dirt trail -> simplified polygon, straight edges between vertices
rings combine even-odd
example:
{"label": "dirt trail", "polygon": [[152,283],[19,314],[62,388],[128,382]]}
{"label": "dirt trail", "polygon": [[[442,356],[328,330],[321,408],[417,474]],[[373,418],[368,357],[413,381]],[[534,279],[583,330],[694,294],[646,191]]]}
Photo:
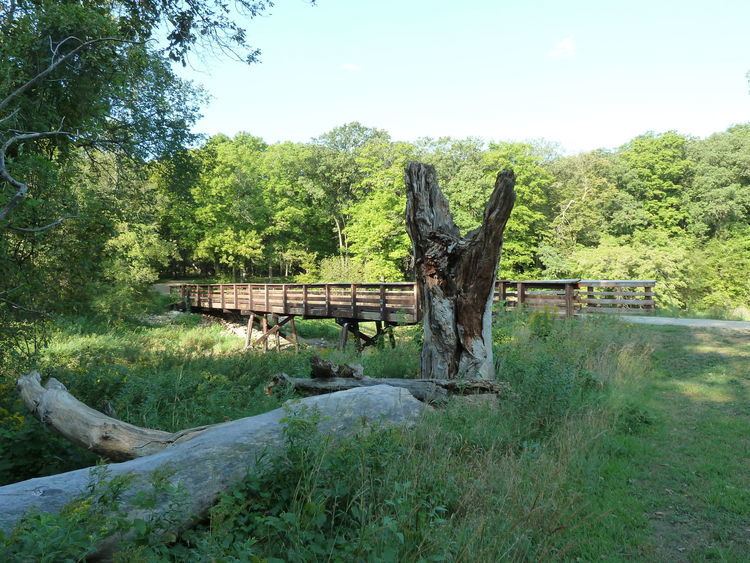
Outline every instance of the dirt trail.
{"label": "dirt trail", "polygon": [[684,318],[636,316],[620,315],[619,318],[626,322],[637,324],[642,324],[666,326],[681,326],[695,328],[714,328],[732,330],[745,330],[750,331],[750,322],[744,321],[735,321],[708,319]]}
{"label": "dirt trail", "polygon": [[[741,333],[699,329],[686,332],[672,329],[656,336],[655,364],[661,376],[654,381],[651,405],[659,427],[650,437],[650,450],[644,449],[643,454],[651,458],[641,460],[643,469],[636,488],[646,501],[657,561],[693,561],[709,559],[732,560],[750,552],[750,478],[747,471],[750,455],[750,374],[747,368],[750,357],[750,339]],[[690,322],[696,319],[670,319]]]}

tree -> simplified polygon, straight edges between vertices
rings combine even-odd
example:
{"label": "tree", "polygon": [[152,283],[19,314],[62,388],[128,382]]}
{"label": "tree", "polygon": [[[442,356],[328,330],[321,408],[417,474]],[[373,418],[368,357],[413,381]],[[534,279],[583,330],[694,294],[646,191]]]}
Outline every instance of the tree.
{"label": "tree", "polygon": [[439,188],[434,167],[412,162],[407,166],[405,177],[407,192],[406,225],[413,244],[416,280],[421,297],[424,333],[421,360],[421,377],[438,379],[471,378],[490,379],[495,375],[492,354],[491,316],[497,267],[503,244],[503,234],[515,202],[514,177],[512,170],[498,173],[494,188],[485,207],[484,219],[481,226],[462,237],[450,213],[447,200]]}
{"label": "tree", "polygon": [[362,261],[366,280],[377,280],[400,281],[410,269],[411,246],[406,231],[403,211],[406,203],[406,196],[403,185],[403,171],[408,161],[416,156],[416,151],[412,144],[399,142],[395,143],[385,138],[376,138],[368,141],[361,149],[357,161],[362,173],[362,178],[355,188],[361,199],[348,208],[350,218],[345,233],[350,244],[350,251],[352,255]]}
{"label": "tree", "polygon": [[694,163],[694,177],[686,192],[687,206],[691,230],[697,234],[710,237],[733,227],[750,223],[750,124],[733,126],[726,131],[712,135],[706,139],[690,143],[688,150],[689,157]]}
{"label": "tree", "polygon": [[268,224],[270,216],[263,190],[264,184],[263,155],[268,146],[260,139],[247,134],[239,134],[233,139],[223,136],[213,137],[204,149],[204,159],[203,172],[197,184],[192,190],[194,206],[192,210],[199,233],[199,238],[194,254],[195,259],[208,262],[217,273],[223,267],[230,268],[234,273],[251,268],[253,262],[261,260],[265,249],[260,237],[261,230]]}
{"label": "tree", "polygon": [[[617,155],[619,188],[632,197],[627,202],[630,206],[629,215],[637,215],[646,228],[661,228],[672,234],[679,234],[686,225],[687,215],[683,204],[685,188],[689,180],[692,164],[687,154],[688,139],[674,131],[658,135],[648,134],[635,138],[623,147]],[[631,233],[636,229],[631,227]]]}
{"label": "tree", "polygon": [[356,193],[356,187],[363,177],[357,163],[357,153],[370,140],[377,138],[388,139],[388,135],[383,131],[367,127],[355,121],[336,128],[322,135],[313,141],[317,148],[316,160],[318,164],[318,180],[324,191],[338,239],[339,253],[343,256],[348,254],[348,243],[345,232],[348,216],[347,210],[362,194]]}

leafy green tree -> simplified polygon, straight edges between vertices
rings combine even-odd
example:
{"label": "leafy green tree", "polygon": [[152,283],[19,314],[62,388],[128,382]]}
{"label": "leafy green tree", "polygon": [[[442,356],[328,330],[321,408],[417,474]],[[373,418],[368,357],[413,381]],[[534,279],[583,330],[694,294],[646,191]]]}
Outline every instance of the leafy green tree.
{"label": "leafy green tree", "polygon": [[711,236],[737,225],[747,225],[750,221],[750,124],[733,126],[725,132],[715,134],[706,139],[692,142],[688,148],[688,155],[694,163],[694,176],[687,192],[687,211],[690,217],[690,228],[699,235]]}
{"label": "leafy green tree", "polygon": [[345,231],[349,217],[347,211],[354,202],[364,194],[357,193],[357,186],[362,179],[362,173],[357,164],[357,155],[361,148],[369,141],[376,138],[388,139],[388,135],[383,131],[367,127],[357,122],[352,122],[336,128],[315,139],[317,170],[318,181],[326,196],[326,204],[335,227],[338,243],[339,252],[342,256],[348,253],[348,243]]}
{"label": "leafy green tree", "polygon": [[728,311],[745,308],[745,317],[750,310],[750,246],[750,227],[738,225],[730,230],[723,230],[720,235],[697,247],[690,261],[690,282],[686,292],[690,303],[702,310],[718,309]]}
{"label": "leafy green tree", "polygon": [[246,134],[239,134],[233,139],[223,136],[212,137],[203,150],[203,172],[197,184],[192,190],[195,222],[199,233],[199,239],[195,251],[194,258],[208,262],[208,267],[217,273],[224,267],[232,269],[234,277],[243,270],[251,270],[253,262],[259,262],[265,251],[258,234],[268,222],[271,211],[265,206],[263,164],[263,153],[268,146],[260,139]]}
{"label": "leafy green tree", "polygon": [[663,229],[674,235],[680,234],[687,224],[688,216],[684,206],[685,188],[689,181],[692,170],[692,163],[687,154],[688,138],[673,132],[658,134],[647,134],[634,139],[620,149],[617,155],[617,177],[618,187],[630,197],[623,200],[621,209],[617,210],[631,218],[630,227],[624,234],[630,234],[640,227]]}
{"label": "leafy green tree", "polygon": [[358,165],[364,176],[357,186],[357,192],[363,194],[362,199],[353,204],[348,210],[350,218],[345,232],[350,243],[351,254],[363,262],[365,275],[371,280],[401,281],[410,268],[411,243],[406,232],[404,211],[406,203],[403,172],[407,162],[415,157],[415,147],[408,143],[395,143],[383,138],[376,138],[369,141],[362,147],[358,159]]}
{"label": "leafy green tree", "polygon": [[502,275],[516,276],[520,274],[532,276],[540,272],[541,266],[538,256],[538,248],[548,229],[547,220],[549,205],[548,193],[554,179],[546,168],[545,155],[536,147],[527,143],[492,143],[479,159],[474,157],[476,148],[469,152],[470,158],[450,176],[444,190],[450,202],[452,211],[457,224],[466,231],[476,228],[481,224],[485,204],[491,192],[497,171],[511,167],[516,175],[516,187],[517,197],[513,212],[505,230],[503,257],[501,263]]}

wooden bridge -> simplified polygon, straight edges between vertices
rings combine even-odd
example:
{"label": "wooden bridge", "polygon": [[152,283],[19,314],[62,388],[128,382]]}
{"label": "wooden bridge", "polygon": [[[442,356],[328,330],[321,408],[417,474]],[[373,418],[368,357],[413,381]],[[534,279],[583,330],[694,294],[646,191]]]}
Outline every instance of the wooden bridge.
{"label": "wooden bridge", "polygon": [[[251,336],[255,320],[259,320],[263,334],[256,343],[268,349],[268,337],[276,334],[277,340],[283,326],[290,324],[293,341],[297,345],[295,317],[318,319],[333,318],[342,327],[339,345],[344,348],[350,333],[354,336],[358,347],[374,344],[385,334],[394,343],[391,328],[398,325],[412,325],[421,322],[421,302],[415,282],[395,283],[258,284],[252,283],[228,284],[170,284],[170,290],[188,308],[199,311],[214,312],[248,316],[248,346],[252,345]],[[495,301],[508,308],[521,306],[533,309],[543,309],[570,317],[582,313],[604,313],[637,314],[653,312],[655,305],[654,280],[594,280],[566,279],[560,280],[523,281],[500,280],[496,282]],[[375,335],[364,333],[359,326],[364,322],[374,322]],[[277,322],[269,329],[269,317]]]}

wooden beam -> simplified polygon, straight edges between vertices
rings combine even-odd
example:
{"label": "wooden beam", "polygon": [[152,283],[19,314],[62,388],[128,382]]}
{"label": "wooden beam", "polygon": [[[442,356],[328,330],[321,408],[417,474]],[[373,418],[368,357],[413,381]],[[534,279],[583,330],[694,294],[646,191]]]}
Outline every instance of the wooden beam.
{"label": "wooden beam", "polygon": [[252,345],[252,334],[254,322],[255,314],[251,313],[248,319],[247,327],[247,331],[245,343],[245,349],[249,349]]}
{"label": "wooden beam", "polygon": [[295,347],[295,352],[299,352],[299,341],[294,316],[291,316],[291,320],[290,321],[292,333],[293,338]]}
{"label": "wooden beam", "polygon": [[271,328],[267,330],[267,320],[266,323],[266,329],[264,329],[264,334],[260,337],[256,343],[257,344],[264,343],[264,349],[267,349],[267,339],[272,335],[277,335],[277,350],[279,343],[278,333],[281,327],[293,319],[293,315],[289,315],[280,321]]}
{"label": "wooden beam", "polygon": [[348,335],[349,325],[349,321],[344,321],[341,325],[341,330],[339,342],[339,346],[338,346],[340,350],[344,350],[346,346]]}

